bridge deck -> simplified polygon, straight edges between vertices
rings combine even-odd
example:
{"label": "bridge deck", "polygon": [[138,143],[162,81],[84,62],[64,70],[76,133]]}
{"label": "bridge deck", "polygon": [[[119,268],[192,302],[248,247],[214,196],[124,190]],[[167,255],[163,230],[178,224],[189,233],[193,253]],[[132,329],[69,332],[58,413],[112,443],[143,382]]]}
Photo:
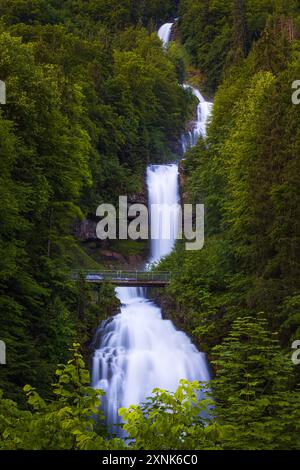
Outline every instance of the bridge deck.
{"label": "bridge deck", "polygon": [[120,270],[110,271],[96,271],[85,270],[81,271],[72,271],[72,280],[78,280],[82,279],[91,284],[102,284],[106,282],[121,287],[164,287],[171,282],[171,272],[156,272],[134,271],[124,271]]}

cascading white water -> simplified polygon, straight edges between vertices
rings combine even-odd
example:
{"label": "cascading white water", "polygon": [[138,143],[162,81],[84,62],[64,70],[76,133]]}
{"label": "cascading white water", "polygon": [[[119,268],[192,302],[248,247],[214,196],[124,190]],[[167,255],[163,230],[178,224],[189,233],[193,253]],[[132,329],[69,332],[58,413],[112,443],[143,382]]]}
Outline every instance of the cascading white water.
{"label": "cascading white water", "polygon": [[[122,436],[122,432],[116,425],[120,424],[118,409],[143,402],[151,393],[154,388],[161,388],[175,392],[181,379],[204,381],[208,381],[210,377],[205,355],[198,351],[186,334],[176,330],[172,322],[162,318],[162,312],[154,303],[147,299],[145,290],[134,288],[119,288],[115,291],[122,304],[120,314],[102,323],[96,338],[96,349],[93,357],[92,372],[92,387],[103,389],[106,393],[102,400],[103,407],[110,430]],[[178,164],[149,166],[147,173],[147,180],[149,195],[149,207],[151,211],[151,233],[158,238],[151,241],[150,263],[156,262],[172,252],[178,230],[179,200]],[[194,131],[206,136],[205,127],[209,108],[202,106],[200,114],[198,109],[198,121]],[[170,38],[172,24],[168,23],[161,28],[159,34],[166,47]],[[170,224],[162,223],[170,216]],[[205,101],[199,100],[200,104],[204,105]],[[194,145],[196,138],[189,145]]]}
{"label": "cascading white water", "polygon": [[174,164],[172,165],[157,165],[148,167],[147,174],[147,178],[149,198],[149,206],[151,209],[151,254],[150,263],[156,263],[169,254],[173,250],[179,227],[180,203],[178,180],[178,165]]}
{"label": "cascading white water", "polygon": [[161,40],[162,41],[165,48],[168,46],[170,40],[172,29],[174,23],[167,23],[163,25],[162,25],[158,32],[158,35]]}
{"label": "cascading white water", "polygon": [[183,87],[186,89],[190,89],[193,94],[198,100],[197,112],[196,121],[191,123],[191,130],[187,133],[182,136],[182,148],[184,153],[190,148],[196,145],[201,135],[204,140],[207,135],[206,131],[207,127],[212,111],[213,103],[207,102],[200,92],[199,90],[188,84],[184,84]]}
{"label": "cascading white water", "polygon": [[207,381],[209,377],[205,355],[198,352],[186,334],[177,331],[171,321],[163,320],[161,310],[133,288],[119,288],[116,293],[122,302],[121,313],[112,319],[104,322],[98,333],[100,348],[95,352],[93,360],[93,386],[104,390],[106,394],[102,400],[104,410],[110,430],[120,435],[120,430],[115,425],[121,421],[118,415],[118,409],[143,402],[151,393],[154,388],[161,388],[175,392],[181,379]]}

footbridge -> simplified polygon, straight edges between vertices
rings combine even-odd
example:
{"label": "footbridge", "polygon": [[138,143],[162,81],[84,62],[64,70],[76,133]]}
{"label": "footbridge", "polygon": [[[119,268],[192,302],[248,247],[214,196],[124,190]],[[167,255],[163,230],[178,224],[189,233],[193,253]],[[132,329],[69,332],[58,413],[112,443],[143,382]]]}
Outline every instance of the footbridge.
{"label": "footbridge", "polygon": [[109,283],[115,286],[120,287],[164,287],[171,283],[172,276],[171,272],[162,272],[132,271],[118,270],[102,271],[83,270],[85,271],[72,271],[72,280],[84,280],[91,284],[98,284]]}

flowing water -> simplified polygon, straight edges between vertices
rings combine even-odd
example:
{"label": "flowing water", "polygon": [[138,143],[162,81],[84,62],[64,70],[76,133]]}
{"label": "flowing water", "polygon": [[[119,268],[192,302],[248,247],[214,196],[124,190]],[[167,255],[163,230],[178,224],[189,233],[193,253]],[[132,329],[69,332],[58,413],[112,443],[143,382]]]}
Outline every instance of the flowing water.
{"label": "flowing water", "polygon": [[162,25],[158,32],[158,35],[161,40],[162,41],[165,48],[167,48],[168,45],[170,40],[172,29],[174,23],[167,23],[163,25]]}
{"label": "flowing water", "polygon": [[151,252],[150,263],[155,263],[172,252],[179,227],[180,203],[179,187],[178,183],[179,175],[177,163],[172,165],[157,165],[149,166],[147,172],[147,180],[149,199],[149,206],[151,209]]}
{"label": "flowing water", "polygon": [[200,92],[199,90],[188,84],[184,84],[184,89],[189,89],[198,100],[197,112],[196,116],[196,120],[191,122],[190,131],[182,136],[182,148],[184,153],[189,149],[196,145],[200,137],[200,136],[205,139],[206,137],[206,130],[212,111],[213,103],[207,102]]}
{"label": "flowing water", "polygon": [[[122,434],[116,425],[120,423],[118,409],[143,402],[151,393],[154,388],[161,388],[175,392],[181,379],[204,381],[209,381],[209,373],[205,355],[198,351],[186,334],[177,330],[171,321],[163,319],[161,309],[147,298],[146,290],[139,288],[123,288],[116,289],[117,295],[121,302],[121,313],[101,324],[96,337],[96,349],[93,357],[92,372],[92,386],[103,389],[106,393],[102,401],[107,423],[111,431]],[[149,196],[149,208],[152,207],[151,218],[151,228],[154,238],[151,242],[150,263],[157,262],[172,252],[175,243],[178,227],[179,205],[179,189],[178,164],[149,166],[147,173],[147,180]],[[196,89],[191,89],[198,98],[197,120],[193,125],[190,141],[186,143],[186,148],[193,146],[201,134],[205,138],[207,121],[211,107]],[[161,27],[158,34],[166,48],[171,34],[172,22]],[[167,219],[171,211],[170,224],[161,223]]]}

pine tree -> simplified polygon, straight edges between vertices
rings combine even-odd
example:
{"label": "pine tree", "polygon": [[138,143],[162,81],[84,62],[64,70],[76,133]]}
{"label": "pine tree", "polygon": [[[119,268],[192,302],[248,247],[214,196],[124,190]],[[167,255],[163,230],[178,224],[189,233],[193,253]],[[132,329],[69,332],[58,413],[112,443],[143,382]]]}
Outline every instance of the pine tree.
{"label": "pine tree", "polygon": [[293,366],[290,356],[285,355],[280,347],[277,335],[269,332],[269,327],[262,315],[256,318],[248,317],[238,318],[234,321],[230,334],[221,345],[214,348],[213,353],[217,358],[213,361],[217,371],[217,376],[212,382],[212,394],[216,401],[214,414],[222,426],[233,431],[224,438],[223,447],[233,449],[298,449],[300,444],[299,435],[300,426],[298,416],[300,405],[300,397],[297,391],[290,388],[293,383]]}

